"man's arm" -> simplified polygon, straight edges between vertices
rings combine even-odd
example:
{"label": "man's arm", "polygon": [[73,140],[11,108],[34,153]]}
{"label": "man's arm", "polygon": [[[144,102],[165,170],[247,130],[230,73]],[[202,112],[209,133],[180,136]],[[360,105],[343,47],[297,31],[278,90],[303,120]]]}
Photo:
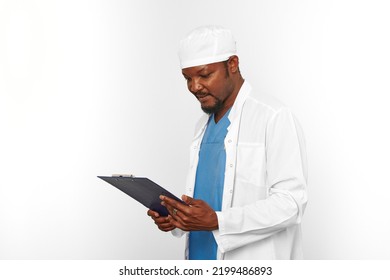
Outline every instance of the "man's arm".
{"label": "man's arm", "polygon": [[[301,129],[295,118],[288,109],[282,108],[269,120],[266,131],[265,149],[266,157],[266,181],[265,185],[267,197],[242,206],[229,208],[217,213],[219,224],[219,229],[212,232],[221,251],[226,252],[268,238],[300,223],[302,218],[307,201],[306,187],[307,183],[307,167],[305,145]],[[246,186],[244,181],[237,181],[235,187],[242,190]]]}
{"label": "man's arm", "polygon": [[[215,212],[203,201],[194,199],[184,196],[183,200],[187,199],[191,204],[191,206],[182,205],[171,199],[163,197],[163,202],[170,213],[170,222],[181,230],[212,230],[220,250],[226,252],[269,237],[293,225],[300,223],[307,200],[306,193],[306,157],[303,140],[300,128],[289,111],[283,110],[271,121],[268,128],[267,149],[268,197],[243,206],[230,208],[220,212]],[[241,188],[240,183],[234,187]]]}

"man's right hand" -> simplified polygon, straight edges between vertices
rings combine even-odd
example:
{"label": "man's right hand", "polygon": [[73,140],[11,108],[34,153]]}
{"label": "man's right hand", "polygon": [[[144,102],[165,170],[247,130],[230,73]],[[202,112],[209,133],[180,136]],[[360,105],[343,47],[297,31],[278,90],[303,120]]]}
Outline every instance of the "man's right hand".
{"label": "man's right hand", "polygon": [[172,230],[176,228],[176,227],[171,224],[170,221],[169,216],[165,217],[160,216],[158,212],[153,211],[149,209],[147,213],[147,215],[151,217],[160,230],[163,231],[167,232]]}

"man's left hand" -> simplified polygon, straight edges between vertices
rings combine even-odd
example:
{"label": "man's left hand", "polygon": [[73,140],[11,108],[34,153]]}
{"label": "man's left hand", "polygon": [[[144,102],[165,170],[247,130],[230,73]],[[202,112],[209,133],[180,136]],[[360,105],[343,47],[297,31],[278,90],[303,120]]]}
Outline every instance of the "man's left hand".
{"label": "man's left hand", "polygon": [[207,203],[202,200],[198,200],[184,195],[183,194],[182,199],[186,204],[181,203],[175,200],[165,196],[160,196],[162,203],[168,210],[170,214],[169,218],[172,225],[185,231],[210,231],[218,229],[218,221],[217,216],[215,212]]}

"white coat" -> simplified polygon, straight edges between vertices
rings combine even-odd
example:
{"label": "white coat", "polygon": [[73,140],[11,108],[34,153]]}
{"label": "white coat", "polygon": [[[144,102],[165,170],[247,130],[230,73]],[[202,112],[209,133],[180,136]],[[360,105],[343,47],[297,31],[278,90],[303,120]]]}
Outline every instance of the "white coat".
{"label": "white coat", "polygon": [[[305,145],[301,128],[292,114],[288,109],[276,100],[268,96],[254,94],[249,84],[245,81],[241,88],[229,115],[230,125],[225,139],[226,159],[226,164],[222,208],[217,214],[219,227],[213,234],[218,245],[217,259],[303,259],[301,239],[301,221],[307,201],[306,185],[307,181],[307,167]],[[199,151],[209,115],[204,115],[198,123],[191,147],[190,158],[190,168],[187,179],[186,190],[186,195],[193,196]],[[180,237],[184,232],[176,229],[173,234]],[[186,258],[188,258],[188,239],[187,241]]]}

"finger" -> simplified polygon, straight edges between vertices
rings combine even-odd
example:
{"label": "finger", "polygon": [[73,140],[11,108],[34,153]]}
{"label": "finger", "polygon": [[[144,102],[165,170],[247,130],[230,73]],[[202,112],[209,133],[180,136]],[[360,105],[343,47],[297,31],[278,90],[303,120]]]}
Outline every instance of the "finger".
{"label": "finger", "polygon": [[171,206],[167,204],[163,201],[160,203],[165,206],[169,213],[168,217],[166,217],[168,221],[169,220],[175,219],[180,223],[184,222],[183,221],[181,216],[185,217],[185,214],[181,214],[183,213],[178,209]]}
{"label": "finger", "polygon": [[169,223],[169,221],[168,217],[162,217],[154,218],[152,217],[156,224],[160,224]]}
{"label": "finger", "polygon": [[153,218],[153,217],[157,218],[160,217],[159,213],[149,209],[147,212],[147,215]]}
{"label": "finger", "polygon": [[170,223],[170,219],[167,217],[160,217],[158,218],[153,218],[155,224],[159,226],[166,227],[171,225]]}
{"label": "finger", "polygon": [[170,224],[174,226],[176,228],[178,228],[182,230],[188,230],[186,226],[183,223],[182,219],[177,215],[175,216],[177,217],[171,217],[171,216],[169,217],[170,221]]}
{"label": "finger", "polygon": [[175,211],[174,209],[176,208],[174,208],[170,205],[166,203],[163,201],[162,200],[161,205],[163,205],[168,211],[170,216],[171,215],[175,215]]}
{"label": "finger", "polygon": [[181,216],[185,217],[184,216],[186,215],[182,214],[182,212],[181,211],[177,209],[173,209],[172,212],[172,213],[169,217],[169,220],[171,220],[170,218],[172,218],[177,221],[181,223],[182,223],[182,218]]}
{"label": "finger", "polygon": [[168,222],[166,223],[156,223],[156,224],[160,230],[167,231],[174,229],[175,227],[172,223]]}
{"label": "finger", "polygon": [[156,223],[157,226],[161,229],[165,229],[173,227],[173,224],[169,222],[167,223],[162,223],[160,224]]}
{"label": "finger", "polygon": [[160,230],[165,231],[170,231],[174,229],[176,227],[169,221],[171,220],[167,217],[160,217],[162,218],[155,219],[155,223],[158,227]]}
{"label": "finger", "polygon": [[184,213],[187,213],[189,207],[186,205],[173,199],[166,196],[161,195],[160,198],[164,203],[167,208],[170,207],[173,209],[175,209],[179,210]]}
{"label": "finger", "polygon": [[184,195],[182,195],[182,200],[188,205],[192,205],[194,203],[195,199],[191,197]]}
{"label": "finger", "polygon": [[162,228],[159,227],[160,230],[166,232],[171,231],[177,227],[174,226],[168,226],[170,227]]}

